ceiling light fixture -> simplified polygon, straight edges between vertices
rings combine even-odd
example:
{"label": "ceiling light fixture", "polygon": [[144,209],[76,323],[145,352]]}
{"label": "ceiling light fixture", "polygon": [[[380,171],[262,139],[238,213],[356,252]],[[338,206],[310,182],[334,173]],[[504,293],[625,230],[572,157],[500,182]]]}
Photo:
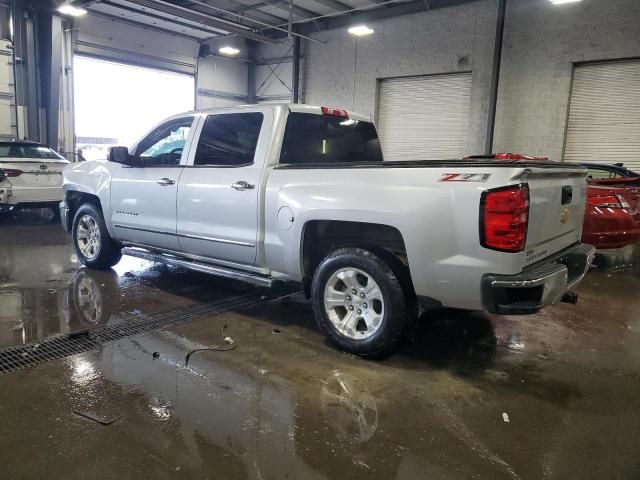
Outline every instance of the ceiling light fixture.
{"label": "ceiling light fixture", "polygon": [[573,3],[578,2],[583,0],[550,0],[552,4],[556,5],[569,3]]}
{"label": "ceiling light fixture", "polygon": [[350,27],[348,30],[349,33],[356,36],[365,36],[374,33],[373,29],[365,25],[358,25],[356,26]]}
{"label": "ceiling light fixture", "polygon": [[220,53],[227,56],[234,56],[239,54],[240,50],[237,48],[229,46],[224,46],[218,49],[219,53]]}
{"label": "ceiling light fixture", "polygon": [[64,4],[58,8],[58,12],[67,15],[75,17],[83,16],[83,15],[87,14],[87,10],[83,8],[77,7],[71,4]]}

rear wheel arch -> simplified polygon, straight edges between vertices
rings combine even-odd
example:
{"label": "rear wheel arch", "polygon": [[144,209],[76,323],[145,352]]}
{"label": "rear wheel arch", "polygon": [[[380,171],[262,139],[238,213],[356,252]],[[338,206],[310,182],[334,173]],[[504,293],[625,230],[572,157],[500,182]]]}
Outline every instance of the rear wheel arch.
{"label": "rear wheel arch", "polygon": [[407,258],[406,245],[401,232],[396,227],[384,224],[364,222],[329,220],[310,220],[304,224],[301,237],[300,254],[300,261],[303,279],[302,283],[306,294],[310,294],[311,281],[316,270],[324,258],[336,250],[343,248],[362,248],[376,254],[386,262],[402,280],[408,295],[415,295],[411,278],[410,269]]}

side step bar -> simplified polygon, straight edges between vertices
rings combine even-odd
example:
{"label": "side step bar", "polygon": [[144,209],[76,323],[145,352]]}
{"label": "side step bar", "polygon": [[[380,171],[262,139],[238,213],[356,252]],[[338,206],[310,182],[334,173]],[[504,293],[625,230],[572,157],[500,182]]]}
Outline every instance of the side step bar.
{"label": "side step bar", "polygon": [[271,287],[275,284],[281,282],[275,279],[220,266],[184,259],[169,255],[160,253],[156,253],[145,249],[133,247],[126,247],[122,249],[122,254],[151,261],[168,264],[191,270],[241,281],[265,287]]}

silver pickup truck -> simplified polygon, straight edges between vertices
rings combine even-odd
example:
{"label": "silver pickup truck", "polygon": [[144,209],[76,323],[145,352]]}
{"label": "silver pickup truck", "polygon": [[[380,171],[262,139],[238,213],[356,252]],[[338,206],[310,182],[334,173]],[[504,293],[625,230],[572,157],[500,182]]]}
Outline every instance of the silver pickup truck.
{"label": "silver pickup truck", "polygon": [[586,169],[566,163],[497,161],[491,158],[438,161],[384,162],[375,127],[368,118],[341,109],[296,105],[239,106],[177,115],[162,122],[130,149],[114,146],[107,160],[68,165],[63,174],[64,201],[60,204],[64,227],[70,231],[79,260],[90,268],[109,269],[125,254],[264,285],[280,282],[300,282],[311,300],[319,326],[342,349],[365,357],[380,357],[392,352],[416,320],[419,307],[438,306],[487,311],[500,314],[528,314],[560,301],[575,301],[570,289],[586,275],[595,249],[580,243],[586,196]]}

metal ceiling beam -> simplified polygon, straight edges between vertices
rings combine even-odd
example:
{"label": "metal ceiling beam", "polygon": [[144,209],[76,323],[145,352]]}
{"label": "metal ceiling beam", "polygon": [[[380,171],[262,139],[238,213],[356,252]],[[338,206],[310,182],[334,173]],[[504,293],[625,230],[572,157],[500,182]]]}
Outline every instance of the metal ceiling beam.
{"label": "metal ceiling beam", "polygon": [[[323,43],[318,40],[302,35],[290,31],[276,25],[271,24],[252,17],[239,15],[237,13],[223,8],[210,5],[200,0],[190,0],[189,3],[193,4],[200,5],[213,10],[219,13],[226,15],[240,16],[242,18],[250,19],[250,21],[263,27],[272,28],[278,30],[282,32],[286,32],[290,36],[299,36],[307,39],[313,41]],[[294,0],[290,0],[291,4]]]}
{"label": "metal ceiling beam", "polygon": [[237,35],[263,43],[276,43],[273,39],[255,32],[245,25],[218,17],[214,17],[197,11],[185,8],[159,0],[127,0],[131,3],[180,18],[191,21],[220,30]]}
{"label": "metal ceiling beam", "polygon": [[254,19],[276,25],[280,23],[284,20],[284,17],[279,16],[259,10],[254,10],[251,16],[245,14],[240,10],[247,6],[234,0],[227,0],[227,3],[232,7],[229,9],[221,9],[218,6],[210,4],[209,1],[185,0],[181,0],[178,5],[184,7],[188,7],[192,5],[201,5],[207,8],[210,8],[218,10],[225,10],[229,12],[228,15],[239,17],[252,21]]}
{"label": "metal ceiling beam", "polygon": [[337,11],[342,11],[344,12],[352,10],[352,7],[341,2],[336,0],[312,0],[331,9]]}
{"label": "metal ceiling beam", "polygon": [[423,0],[415,0],[401,3],[393,0],[377,5],[373,5],[369,7],[354,9],[349,13],[344,13],[319,17],[297,21],[296,31],[302,34],[308,35],[322,31],[349,27],[355,23],[362,23],[378,21],[384,19],[417,13],[440,8],[475,2],[481,0],[429,0],[428,3]]}
{"label": "metal ceiling beam", "polygon": [[[266,6],[272,6],[282,11],[286,12],[288,18],[289,4],[288,0],[261,0],[261,2],[257,4],[251,5],[247,5],[238,11],[245,11],[254,10]],[[316,17],[319,13],[294,5],[293,9],[294,13],[298,16],[306,19],[310,19]]]}
{"label": "metal ceiling beam", "polygon": [[[100,4],[111,6],[134,14],[143,15],[147,17],[152,18],[182,26],[196,30],[201,31],[210,35],[218,35],[218,36],[226,34],[226,31],[220,29],[206,28],[201,25],[195,25],[164,16],[145,10],[138,9],[126,6],[107,0],[102,0]],[[91,12],[96,12],[90,8],[90,9]]]}
{"label": "metal ceiling beam", "polygon": [[[201,41],[201,38],[184,33],[160,27],[156,25],[151,25],[125,17],[89,8],[88,10],[90,15],[116,21],[137,27],[159,32],[165,34],[196,41]],[[211,34],[212,31],[203,29],[180,22],[179,25],[187,27],[193,30],[196,30]],[[161,18],[165,21],[176,24],[176,21],[171,19],[165,19],[159,16],[155,16],[152,18]],[[110,4],[110,2],[103,1],[102,4]],[[138,14],[141,12],[133,11]]]}

